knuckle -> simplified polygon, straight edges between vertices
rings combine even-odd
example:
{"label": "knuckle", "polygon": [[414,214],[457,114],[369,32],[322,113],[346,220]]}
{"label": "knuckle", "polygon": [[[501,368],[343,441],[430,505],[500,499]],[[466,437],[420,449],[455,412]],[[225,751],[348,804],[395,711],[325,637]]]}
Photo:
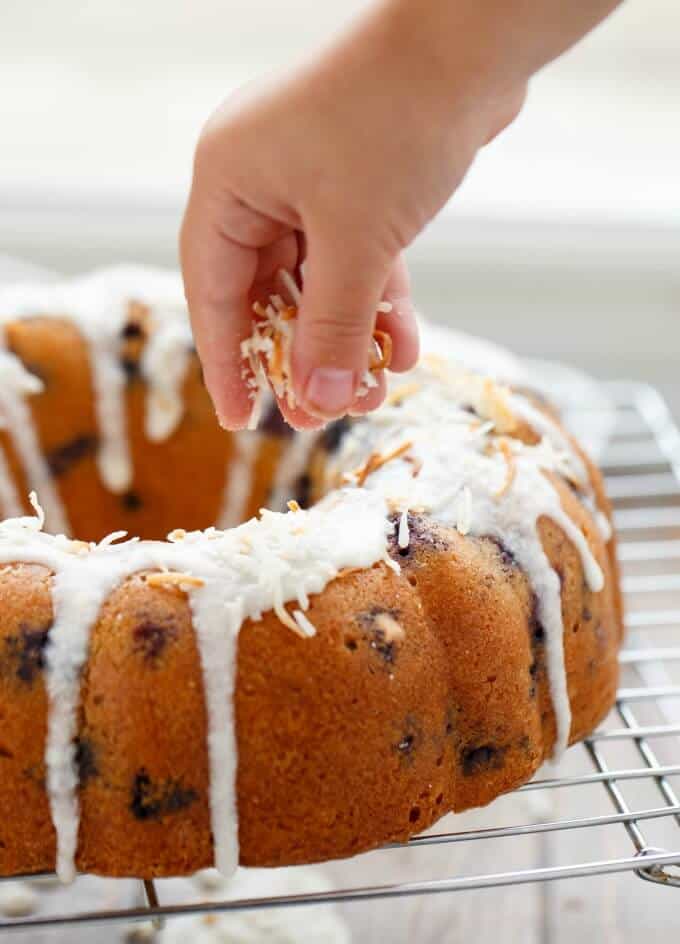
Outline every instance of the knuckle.
{"label": "knuckle", "polygon": [[305,345],[317,349],[325,349],[336,352],[338,348],[365,353],[368,351],[368,333],[364,320],[358,320],[355,313],[348,311],[335,311],[335,312],[314,317],[308,321],[305,327]]}

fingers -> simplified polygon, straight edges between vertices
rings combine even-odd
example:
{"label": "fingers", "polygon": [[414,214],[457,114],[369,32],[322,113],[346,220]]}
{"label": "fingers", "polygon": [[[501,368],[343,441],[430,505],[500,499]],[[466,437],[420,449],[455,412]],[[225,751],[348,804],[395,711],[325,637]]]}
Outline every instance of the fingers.
{"label": "fingers", "polygon": [[180,241],[181,264],[192,327],[206,383],[221,424],[227,429],[241,429],[247,425],[254,403],[244,380],[240,345],[252,332],[251,290],[256,279],[267,280],[268,270],[294,261],[295,241],[277,246],[283,227],[249,208],[228,193],[215,196],[217,189],[197,165],[196,176],[182,226]]}
{"label": "fingers", "polygon": [[247,292],[257,268],[257,252],[229,241],[208,219],[196,212],[190,201],[183,224],[181,236],[181,260],[186,294],[196,346],[202,366],[204,379],[221,424],[229,429],[241,429],[247,424],[253,406],[242,376],[240,344],[251,332],[252,320]]}
{"label": "fingers", "polygon": [[358,246],[344,244],[335,237],[308,230],[303,297],[295,331],[292,361],[295,390],[299,403],[306,412],[329,420],[346,414],[352,405],[367,368],[378,304],[388,277],[391,260],[381,258],[370,250],[358,252]]}
{"label": "fingers", "polygon": [[377,329],[387,332],[392,340],[392,354],[389,369],[394,372],[402,372],[410,369],[416,364],[419,354],[419,346],[418,329],[411,294],[410,278],[404,258],[400,255],[392,268],[383,292],[383,300],[391,305],[391,312],[379,313],[376,322]]}

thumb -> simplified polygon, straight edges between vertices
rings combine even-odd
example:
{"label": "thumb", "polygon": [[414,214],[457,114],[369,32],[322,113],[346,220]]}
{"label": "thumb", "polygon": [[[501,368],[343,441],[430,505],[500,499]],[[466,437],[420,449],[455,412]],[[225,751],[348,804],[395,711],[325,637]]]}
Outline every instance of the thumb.
{"label": "thumb", "polygon": [[346,414],[352,405],[368,365],[377,311],[393,260],[366,247],[364,240],[342,241],[335,232],[331,238],[325,232],[318,235],[308,232],[303,295],[295,331],[292,359],[293,375],[296,394],[302,408],[313,415],[329,420]]}

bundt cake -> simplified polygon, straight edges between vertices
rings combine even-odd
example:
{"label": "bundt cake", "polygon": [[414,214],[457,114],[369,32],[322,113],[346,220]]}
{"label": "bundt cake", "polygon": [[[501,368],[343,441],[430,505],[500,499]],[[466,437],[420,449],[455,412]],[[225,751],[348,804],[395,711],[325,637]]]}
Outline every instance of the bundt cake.
{"label": "bundt cake", "polygon": [[[276,866],[351,855],[423,831],[445,813],[480,805],[530,779],[544,760],[591,731],[614,701],[622,623],[613,537],[600,475],[540,398],[433,356],[392,384],[386,404],[371,416],[337,422],[319,433],[293,434],[258,388],[259,430],[229,435],[218,427],[192,346],[179,278],[171,273],[117,268],[59,285],[14,286],[0,293],[4,343],[0,359],[0,608],[0,875],[56,870],[65,881],[78,871],[144,877],[189,873],[213,864],[227,874],[238,864]],[[258,373],[280,355],[279,303],[262,309],[256,339],[243,350]]]}

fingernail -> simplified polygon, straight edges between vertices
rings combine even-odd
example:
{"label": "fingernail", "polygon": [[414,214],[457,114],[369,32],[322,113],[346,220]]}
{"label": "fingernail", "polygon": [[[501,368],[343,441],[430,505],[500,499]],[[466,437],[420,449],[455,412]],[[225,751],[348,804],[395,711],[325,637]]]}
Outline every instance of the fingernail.
{"label": "fingernail", "polygon": [[324,417],[335,417],[345,414],[353,402],[355,394],[355,372],[349,369],[326,367],[317,367],[312,370],[307,381],[304,392],[305,405],[312,411],[318,413]]}

